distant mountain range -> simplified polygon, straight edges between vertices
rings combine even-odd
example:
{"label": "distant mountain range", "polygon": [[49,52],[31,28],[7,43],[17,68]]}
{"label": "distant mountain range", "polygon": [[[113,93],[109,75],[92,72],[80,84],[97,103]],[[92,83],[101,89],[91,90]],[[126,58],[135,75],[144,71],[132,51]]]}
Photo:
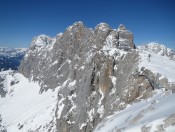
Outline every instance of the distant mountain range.
{"label": "distant mountain range", "polygon": [[1,48],[0,46],[0,71],[3,70],[9,70],[7,69],[17,70],[20,64],[20,62],[23,58],[27,50],[26,48],[9,48],[3,47]]}

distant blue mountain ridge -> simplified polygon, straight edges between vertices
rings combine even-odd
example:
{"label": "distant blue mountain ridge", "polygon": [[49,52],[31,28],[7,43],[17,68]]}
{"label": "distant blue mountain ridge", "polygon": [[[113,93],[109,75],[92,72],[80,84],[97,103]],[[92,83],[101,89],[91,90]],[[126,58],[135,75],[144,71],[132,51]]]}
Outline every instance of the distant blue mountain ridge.
{"label": "distant blue mountain ridge", "polygon": [[18,70],[18,68],[20,64],[21,60],[22,60],[27,50],[26,48],[12,48],[0,47],[0,71],[5,70],[11,69],[12,70]]}

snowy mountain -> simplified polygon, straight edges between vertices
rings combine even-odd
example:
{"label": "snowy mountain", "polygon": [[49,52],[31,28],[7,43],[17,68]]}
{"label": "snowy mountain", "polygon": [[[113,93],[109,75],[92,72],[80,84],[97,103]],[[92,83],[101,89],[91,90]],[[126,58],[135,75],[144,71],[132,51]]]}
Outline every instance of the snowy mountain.
{"label": "snowy mountain", "polygon": [[16,70],[17,70],[20,64],[20,62],[23,58],[25,54],[27,49],[23,48],[0,48],[0,71],[3,70],[11,69]]}
{"label": "snowy mountain", "polygon": [[[6,132],[93,132],[134,131],[142,132],[149,131],[175,131],[174,112],[175,105],[173,101],[175,97],[174,90],[175,92],[175,63],[170,54],[171,50],[167,49],[167,54],[161,54],[163,49],[154,51],[153,46],[146,45],[135,49],[134,41],[132,32],[128,31],[125,26],[121,24],[117,29],[111,29],[109,25],[105,23],[100,23],[93,29],[86,28],[82,22],[76,22],[62,33],[53,38],[43,35],[34,38],[19,68],[19,72],[15,72],[11,70],[0,72],[0,130]],[[160,44],[156,46],[162,47]]]}

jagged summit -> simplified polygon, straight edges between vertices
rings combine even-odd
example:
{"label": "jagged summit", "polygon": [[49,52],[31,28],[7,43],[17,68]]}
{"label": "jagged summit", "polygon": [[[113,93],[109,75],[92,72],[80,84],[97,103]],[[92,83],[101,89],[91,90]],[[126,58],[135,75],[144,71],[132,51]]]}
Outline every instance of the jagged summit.
{"label": "jagged summit", "polygon": [[31,47],[35,46],[40,47],[44,45],[50,44],[52,40],[52,38],[44,34],[43,34],[41,35],[40,35],[36,37],[34,37],[31,43]]}
{"label": "jagged summit", "polygon": [[[128,31],[125,27],[125,26],[121,24],[118,29],[112,29],[108,24],[104,23],[97,24],[97,25],[94,30],[90,28],[86,28],[83,23],[84,22],[78,21],[80,22],[75,22],[73,25],[68,27],[65,31],[65,32],[58,35],[54,38],[50,38],[49,36],[45,35],[41,35],[37,37],[36,37],[32,40],[31,47],[33,47],[34,50],[36,46],[37,47],[42,47],[46,45],[55,43],[57,40],[57,43],[65,43],[66,40],[68,40],[68,42],[66,45],[69,43],[71,45],[74,43],[75,46],[78,47],[82,44],[84,45],[85,43],[87,46],[91,46],[93,45],[99,49],[105,49],[114,48],[123,49],[127,50],[135,48],[134,40],[132,32]],[[69,42],[70,38],[71,40],[72,42]],[[84,42],[86,41],[84,40],[89,40],[89,41]],[[107,46],[111,45],[110,46],[110,47]]]}
{"label": "jagged summit", "polygon": [[[101,50],[105,52],[111,51],[110,54],[114,54],[116,53],[118,49],[123,49],[127,50],[132,49],[135,47],[133,40],[133,33],[125,29],[124,31],[122,30],[119,31],[115,29],[111,29],[109,25],[105,23],[101,23],[96,26],[94,30],[85,27],[83,23],[81,22],[76,22],[71,26],[70,26],[66,29],[64,33],[62,33],[56,37],[52,38],[51,38],[46,35],[41,35],[33,39],[30,48],[26,54],[24,59],[21,64],[20,69],[21,72],[27,77],[35,79],[39,79],[41,77],[39,76],[32,75],[31,71],[32,71],[34,65],[38,65],[39,69],[34,69],[37,70],[33,73],[43,73],[48,71],[43,70],[47,67],[49,69],[53,66],[58,65],[63,61],[68,60],[66,61],[71,60],[76,56],[82,59],[85,58],[83,59],[89,58],[89,54],[86,53],[91,52],[95,52],[91,54],[96,54],[96,52]],[[40,85],[47,87],[45,86],[49,85],[48,86],[53,88],[57,86],[57,85],[60,80],[55,78],[53,74],[54,81],[55,79],[54,83],[49,84],[45,85],[44,83]],[[32,58],[36,59],[35,60],[34,62],[29,64],[29,63]],[[42,65],[42,63],[37,63],[41,61],[45,61],[45,65]],[[57,60],[57,57],[60,57],[60,60]],[[54,63],[54,65],[49,64]],[[25,66],[27,65],[28,67]],[[57,72],[59,71],[54,71]],[[51,73],[46,73],[49,74]]]}
{"label": "jagged summit", "polygon": [[118,28],[118,30],[126,30],[126,27],[122,24],[120,24]]}
{"label": "jagged summit", "polygon": [[79,22],[72,23],[74,24],[70,26],[65,30],[71,31],[73,29],[80,27],[84,28],[85,27],[83,22],[81,21],[77,21]]}
{"label": "jagged summit", "polygon": [[102,23],[98,24],[95,28],[96,31],[106,31],[111,30],[111,27],[106,23]]}

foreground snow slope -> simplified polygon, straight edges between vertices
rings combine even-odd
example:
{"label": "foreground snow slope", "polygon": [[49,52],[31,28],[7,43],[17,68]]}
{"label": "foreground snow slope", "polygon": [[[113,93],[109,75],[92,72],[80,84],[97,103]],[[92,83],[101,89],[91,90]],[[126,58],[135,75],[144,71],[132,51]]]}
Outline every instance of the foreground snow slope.
{"label": "foreground snow slope", "polygon": [[[165,92],[161,90],[156,90],[154,96],[138,103],[135,103],[127,106],[127,108],[123,110],[118,112],[114,115],[110,117],[109,117],[96,128],[95,132],[111,132],[119,130],[126,132],[138,132],[143,131],[144,127],[146,129],[150,129],[151,132],[163,130],[165,130],[169,132],[174,132],[175,130],[175,126],[168,126],[166,121],[167,117],[171,117],[175,112],[175,104],[174,102],[175,98],[175,94],[171,94],[171,92],[169,91]],[[174,120],[174,124],[175,122],[175,118],[173,118]]]}
{"label": "foreground snow slope", "polygon": [[[35,130],[40,127],[41,127],[40,131],[45,132],[43,131],[48,131],[48,129],[53,132],[55,131],[55,112],[54,114],[56,103],[57,97],[57,93],[58,89],[55,89],[55,91],[48,90],[47,92],[41,94],[39,93],[40,87],[37,83],[33,82],[29,82],[22,74],[17,73],[13,75],[11,72],[13,71],[5,71],[0,73],[1,76],[5,75],[5,79],[4,82],[6,91],[8,92],[5,98],[0,98],[0,112],[2,119],[2,124],[0,125],[7,126],[6,130],[9,132],[26,132],[30,130],[36,131]],[[14,82],[14,84],[11,83]]]}
{"label": "foreground snow slope", "polygon": [[[140,57],[141,57],[139,67],[142,68],[140,67],[145,67],[145,68],[150,70],[155,73],[159,73],[163,76],[167,78],[168,78],[169,82],[175,82],[175,60],[173,60],[169,57],[165,55],[163,55],[159,54],[163,51],[158,52],[158,53],[153,50],[157,49],[152,47],[154,46],[150,46],[150,48],[144,49],[142,48],[144,47],[140,47],[139,49]],[[150,59],[150,63],[148,60],[148,57],[149,53],[151,55]]]}

